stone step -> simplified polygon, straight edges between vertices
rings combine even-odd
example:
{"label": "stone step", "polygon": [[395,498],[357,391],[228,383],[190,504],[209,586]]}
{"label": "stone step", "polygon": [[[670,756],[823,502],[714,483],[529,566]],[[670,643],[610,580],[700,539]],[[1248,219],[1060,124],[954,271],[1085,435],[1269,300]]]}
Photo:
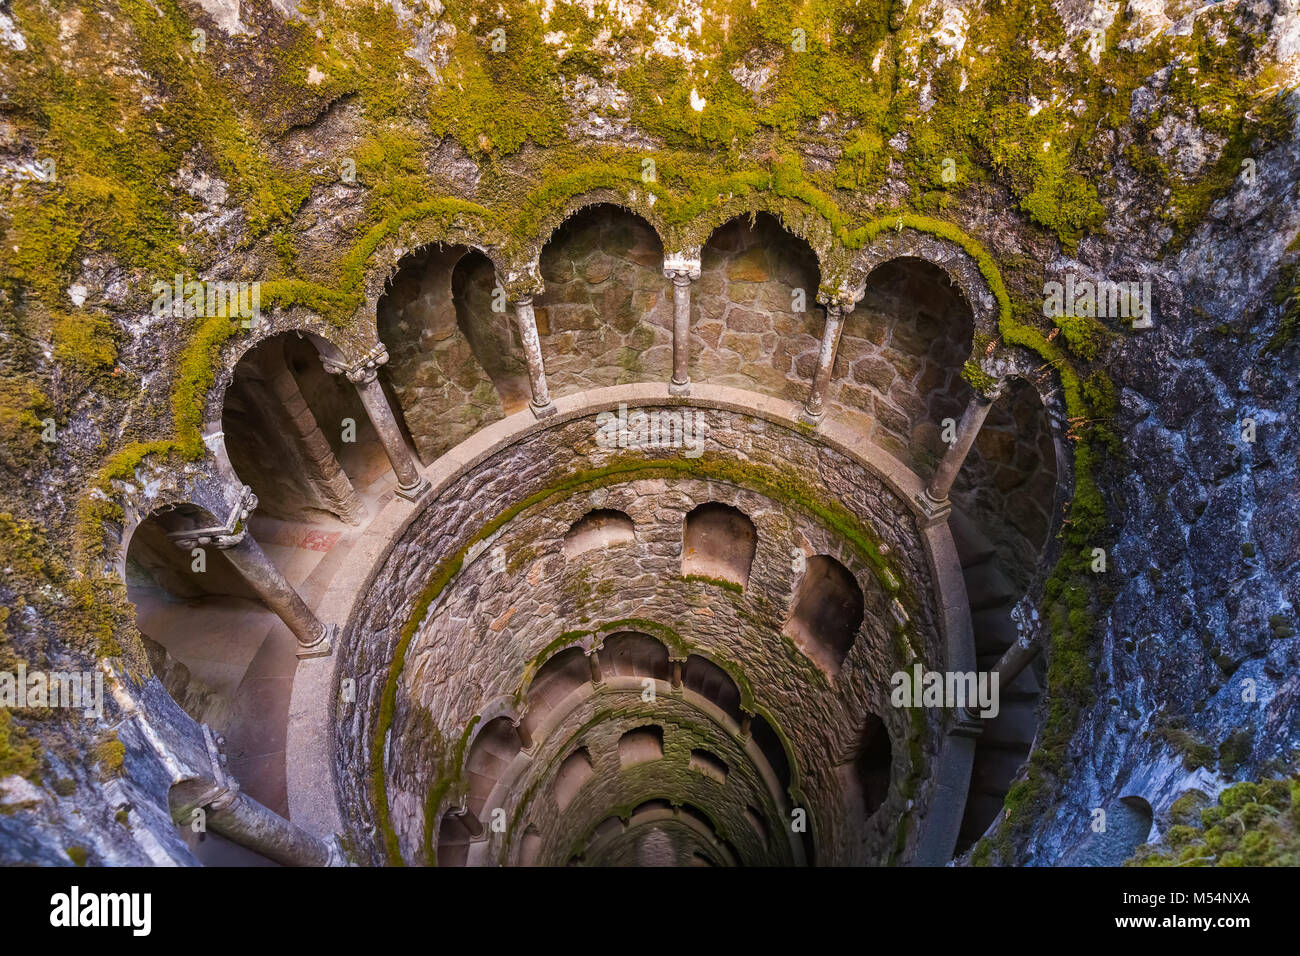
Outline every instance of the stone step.
{"label": "stone step", "polygon": [[995,548],[979,529],[975,522],[960,511],[955,509],[950,513],[948,524],[960,562],[963,568],[986,561],[994,556]]}
{"label": "stone step", "polygon": [[1018,636],[1018,628],[1010,616],[1010,606],[1002,606],[972,613],[972,622],[975,646],[977,655],[998,655],[1013,644]]}
{"label": "stone step", "polygon": [[1015,588],[1004,576],[995,562],[988,560],[964,569],[963,574],[966,584],[969,606],[974,611],[1013,604],[1015,596]]}
{"label": "stone step", "polygon": [[1000,713],[994,720],[983,721],[983,731],[980,740],[982,746],[1022,747],[1027,751],[1032,745],[1037,727],[1035,708],[1031,702],[1009,699],[1000,699]]}
{"label": "stone step", "polygon": [[1021,748],[984,747],[978,750],[972,767],[971,782],[971,794],[989,795],[1004,798],[1017,773],[1027,760],[1028,752]]}

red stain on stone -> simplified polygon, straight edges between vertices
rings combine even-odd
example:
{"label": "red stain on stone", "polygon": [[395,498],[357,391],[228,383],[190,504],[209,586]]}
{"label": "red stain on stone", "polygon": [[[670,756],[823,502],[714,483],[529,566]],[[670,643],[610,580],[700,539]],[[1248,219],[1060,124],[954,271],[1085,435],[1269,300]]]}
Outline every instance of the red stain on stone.
{"label": "red stain on stone", "polygon": [[318,531],[309,531],[303,537],[299,544],[299,548],[321,552],[329,552],[341,537],[339,532],[326,533]]}

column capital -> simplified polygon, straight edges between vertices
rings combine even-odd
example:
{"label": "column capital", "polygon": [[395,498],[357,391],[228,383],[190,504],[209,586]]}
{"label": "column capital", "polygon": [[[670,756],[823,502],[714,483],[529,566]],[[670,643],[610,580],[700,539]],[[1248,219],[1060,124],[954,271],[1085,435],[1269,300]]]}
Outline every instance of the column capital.
{"label": "column capital", "polygon": [[838,288],[818,295],[818,302],[828,310],[835,309],[842,315],[846,315],[852,312],[861,298],[849,286],[842,286]]}
{"label": "column capital", "polygon": [[171,532],[167,536],[177,547],[187,551],[197,546],[211,546],[223,550],[236,546],[243,541],[247,533],[247,519],[256,508],[258,503],[257,497],[248,485],[243,485],[239,497],[224,524],[215,526]]}
{"label": "column capital", "polygon": [[1005,391],[1007,383],[1005,379],[994,379],[990,382],[983,382],[977,385],[972,385],[974,393],[974,401],[983,405],[992,404],[998,400]]}
{"label": "column capital", "polygon": [[680,284],[686,284],[699,278],[701,274],[701,261],[698,248],[691,250],[665,254],[663,267],[664,275],[668,278]]}
{"label": "column capital", "polygon": [[544,292],[544,281],[541,276],[539,260],[532,260],[497,272],[497,280],[509,303],[516,303],[526,298],[530,300],[532,296]]}
{"label": "column capital", "polygon": [[390,358],[384,343],[378,343],[358,359],[350,363],[346,359],[323,356],[321,360],[326,372],[336,375],[343,374],[355,384],[368,384],[376,379],[379,367],[387,363]]}

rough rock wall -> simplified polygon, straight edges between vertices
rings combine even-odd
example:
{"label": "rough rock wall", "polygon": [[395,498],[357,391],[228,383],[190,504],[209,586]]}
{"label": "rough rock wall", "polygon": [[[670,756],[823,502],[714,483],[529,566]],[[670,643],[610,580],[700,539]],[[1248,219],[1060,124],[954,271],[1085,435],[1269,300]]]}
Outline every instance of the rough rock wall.
{"label": "rough rock wall", "polygon": [[[660,209],[771,203],[833,235],[832,216],[848,215],[850,224],[902,207],[934,213],[981,239],[998,262],[1020,317],[1050,335],[1062,328],[1036,318],[1044,266],[1152,276],[1159,289],[1160,332],[1135,337],[1105,364],[1146,426],[1121,419],[1120,436],[1154,452],[1095,469],[1110,508],[1107,524],[1140,566],[1157,522],[1168,540],[1205,521],[1197,543],[1258,520],[1257,558],[1209,546],[1185,560],[1216,621],[1235,619],[1242,603],[1217,591],[1231,580],[1249,602],[1291,614],[1295,576],[1283,530],[1293,525],[1290,467],[1263,461],[1258,480],[1197,474],[1197,484],[1241,490],[1239,511],[1221,494],[1209,519],[1165,513],[1135,492],[1168,484],[1156,462],[1185,455],[1186,425],[1157,415],[1177,374],[1146,382],[1150,370],[1185,365],[1198,345],[1218,384],[1204,392],[1229,405],[1243,380],[1268,412],[1285,403],[1278,382],[1295,381],[1294,335],[1263,358],[1261,346],[1295,324],[1294,309],[1269,304],[1293,259],[1295,157],[1291,124],[1273,124],[1271,94],[1299,77],[1293,2],[1117,6],[1057,1],[983,7],[973,2],[829,6],[831,30],[808,30],[812,60],[786,49],[792,23],[747,4],[692,3],[670,13],[604,6],[546,5],[547,29],[575,42],[489,63],[479,41],[488,24],[457,6],[335,5],[305,15],[274,5],[108,4],[103,16],[64,2],[9,4],[0,33],[0,77],[12,92],[0,130],[4,187],[1,462],[9,475],[6,606],[30,608],[8,619],[4,654],[32,660],[142,660],[119,583],[78,574],[107,564],[89,540],[121,526],[120,494],[150,486],[160,458],[177,474],[202,454],[192,430],[208,375],[223,372],[212,324],[150,315],[151,281],[177,273],[296,282],[279,299],[327,311],[338,303],[319,291],[355,293],[352,253],[375,236],[385,258],[408,241],[400,225],[429,196],[479,199],[496,211],[526,209],[532,224],[555,210],[529,190],[580,169],[567,183],[628,182],[644,198],[640,159],[653,150],[667,174]],[[1081,830],[1084,808],[1120,788],[1131,768],[1155,766],[1166,783],[1181,765],[1174,748],[1151,743],[1152,760],[1135,751],[1121,724],[1189,701],[1182,683],[1157,684],[1158,645],[1132,664],[1152,679],[1096,700],[1074,752],[1106,739],[1104,759],[1059,765],[1069,827],[1045,813],[1035,859],[1049,861]],[[75,841],[83,828],[55,808],[55,768],[32,756],[17,727],[43,737],[56,723],[3,714],[5,786],[39,791],[18,821],[64,821],[42,832],[49,847]],[[1215,682],[1167,592],[1089,636],[1088,647],[1122,648],[1129,619],[1160,625],[1162,640],[1178,641],[1206,690]],[[1268,769],[1256,757],[1293,746],[1297,720],[1283,693],[1257,727],[1245,776]],[[1041,356],[1054,370],[1090,373],[1097,356],[1073,328],[1071,351]],[[1276,418],[1251,450],[1294,447],[1292,418]],[[503,27],[540,24],[536,6],[504,4],[491,11]],[[1244,715],[1213,707],[1192,718],[1210,738]],[[71,570],[40,563],[19,544],[36,527],[36,555],[70,555]],[[208,58],[190,49],[193,26],[208,30]],[[42,443],[45,418],[55,418],[61,439]],[[57,179],[43,181],[43,160],[56,159]],[[1256,163],[1258,181],[1241,178],[1245,158]],[[746,177],[717,183],[730,162]],[[355,160],[358,179],[339,175],[344,159]],[[598,176],[583,164],[605,147]],[[76,792],[89,805],[97,800],[89,784]]]}
{"label": "rough rock wall", "polygon": [[[1106,359],[1121,392],[1114,422],[1122,444],[1106,471],[1104,487],[1120,529],[1110,555],[1110,574],[1097,586],[1114,599],[1101,626],[1095,703],[1084,714],[1070,757],[1075,774],[1031,845],[1030,861],[1049,864],[1071,849],[1089,850],[1088,813],[1128,795],[1150,802],[1160,833],[1169,827],[1171,803],[1188,787],[1215,794],[1233,780],[1253,780],[1293,771],[1300,735],[1300,642],[1296,639],[1300,586],[1300,538],[1296,534],[1300,479],[1295,456],[1300,410],[1295,389],[1300,362],[1296,341],[1278,333],[1283,305],[1270,297],[1279,250],[1300,227],[1300,211],[1292,197],[1300,157],[1294,141],[1258,158],[1259,179],[1214,206],[1211,221],[1176,255],[1150,260],[1136,251],[1140,235],[1122,234],[1120,248],[1090,242],[1080,249],[1079,262],[1085,269],[1105,269],[1118,260],[1154,283],[1162,317],[1157,328],[1121,341]],[[1254,442],[1246,440],[1249,419],[1254,421]]]}

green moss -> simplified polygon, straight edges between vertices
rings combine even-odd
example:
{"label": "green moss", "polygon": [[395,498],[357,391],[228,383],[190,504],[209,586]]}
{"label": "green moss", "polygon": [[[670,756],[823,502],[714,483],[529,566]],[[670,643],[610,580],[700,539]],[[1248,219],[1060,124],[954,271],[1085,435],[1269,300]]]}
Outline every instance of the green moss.
{"label": "green moss", "polygon": [[52,789],[60,796],[67,797],[76,791],[76,782],[70,778],[60,778],[55,781]]}
{"label": "green moss", "polygon": [[738,594],[743,593],[744,589],[742,585],[736,582],[726,580],[702,575],[691,574],[682,576],[682,580],[690,582],[698,582],[720,587]]}
{"label": "green moss", "polygon": [[1247,761],[1252,753],[1254,742],[1252,733],[1248,730],[1242,729],[1232,734],[1220,744],[1218,754],[1220,769],[1226,773],[1231,773]]}
{"label": "green moss", "polygon": [[974,361],[969,360],[964,363],[962,371],[962,377],[978,394],[989,394],[998,384],[996,379],[987,373]]}
{"label": "green moss", "polygon": [[125,753],[125,746],[116,737],[115,732],[111,738],[96,745],[91,752],[91,758],[93,763],[98,766],[101,778],[106,779],[118,776],[122,773]]}
{"label": "green moss", "polygon": [[1265,347],[1266,352],[1277,352],[1294,342],[1297,330],[1300,326],[1300,259],[1283,268],[1274,291],[1275,302],[1282,307],[1282,314],[1277,328],[1270,337]]}
{"label": "green moss", "polygon": [[[1140,846],[1125,866],[1173,866],[1177,865],[1216,866],[1300,866],[1300,776],[1287,779],[1239,783],[1222,791],[1216,804],[1201,810],[1199,821],[1179,822],[1167,831],[1162,842]],[[1207,800],[1199,791],[1190,791],[1174,803],[1179,809],[1176,819],[1187,820],[1194,806]],[[1190,795],[1194,799],[1183,804]]]}
{"label": "green moss", "polygon": [[41,749],[39,741],[29,736],[25,728],[15,723],[12,714],[6,709],[0,709],[0,777],[18,775],[34,781],[41,766]]}
{"label": "green moss", "polygon": [[1201,767],[1214,768],[1216,761],[1216,752],[1214,747],[1198,738],[1195,734],[1179,726],[1165,723],[1156,725],[1153,731],[1154,735],[1162,739],[1182,755],[1185,768],[1191,770]]}
{"label": "green moss", "polygon": [[66,848],[65,853],[77,867],[84,867],[88,859],[88,848],[80,845],[76,845]]}

